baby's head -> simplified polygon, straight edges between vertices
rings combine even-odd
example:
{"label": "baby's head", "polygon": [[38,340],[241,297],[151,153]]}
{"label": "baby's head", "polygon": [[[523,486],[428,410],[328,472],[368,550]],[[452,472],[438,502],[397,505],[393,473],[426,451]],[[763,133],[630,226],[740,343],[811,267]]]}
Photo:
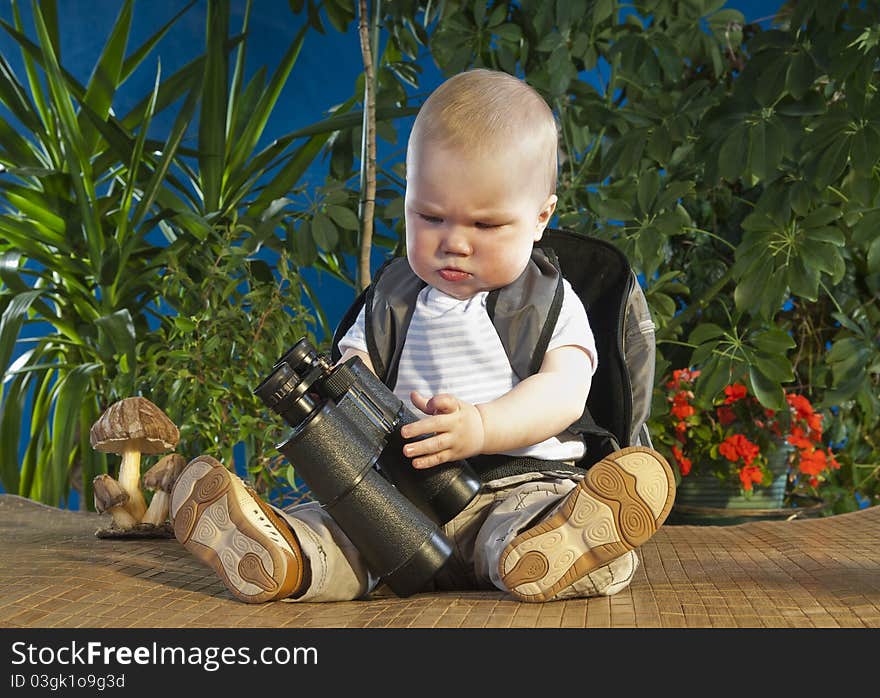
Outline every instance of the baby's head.
{"label": "baby's head", "polygon": [[415,273],[430,284],[456,298],[469,298],[479,291],[496,289],[513,281],[525,270],[534,242],[540,239],[556,207],[557,127],[551,110],[538,93],[521,80],[504,73],[480,69],[461,73],[449,79],[430,95],[416,118],[407,149],[406,229],[408,258]]}

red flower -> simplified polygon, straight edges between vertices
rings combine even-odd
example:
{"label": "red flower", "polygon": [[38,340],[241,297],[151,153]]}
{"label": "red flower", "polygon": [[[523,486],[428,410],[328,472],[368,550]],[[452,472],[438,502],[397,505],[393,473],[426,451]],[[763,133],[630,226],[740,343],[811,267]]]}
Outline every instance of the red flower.
{"label": "red flower", "polygon": [[689,402],[689,398],[693,395],[687,391],[680,391],[673,396],[673,406],[670,412],[681,421],[695,414],[695,411],[693,407]]}
{"label": "red flower", "polygon": [[[705,470],[739,484],[743,490],[759,489],[767,485],[770,478],[765,458],[781,446],[791,468],[802,473],[799,482],[804,485],[812,481],[820,487],[828,471],[841,467],[830,448],[823,445],[823,415],[802,395],[786,394],[787,407],[781,411],[765,408],[756,398],[745,381],[728,384],[710,409],[715,412],[704,412],[693,391],[698,372],[686,368],[673,371],[667,383],[666,397],[669,410],[663,436],[667,448],[671,449],[670,458],[682,476],[698,474]],[[793,457],[788,455],[791,448],[795,449]]]}
{"label": "red flower", "polygon": [[738,383],[737,383],[724,387],[724,392],[726,396],[724,403],[727,405],[732,404],[747,396],[747,390],[745,386]]}
{"label": "red flower", "polygon": [[671,412],[674,416],[680,420],[682,420],[695,414],[695,411],[692,405],[686,404],[677,404],[672,407]]}
{"label": "red flower", "polygon": [[822,450],[816,449],[811,451],[803,450],[800,453],[799,469],[802,473],[815,476],[825,470],[829,465],[826,458],[826,453]]}
{"label": "red flower", "polygon": [[682,476],[686,476],[690,473],[692,465],[691,459],[685,457],[682,451],[677,446],[673,445],[672,450],[673,454]]}
{"label": "red flower", "polygon": [[735,413],[730,407],[724,406],[719,406],[716,410],[719,422],[723,427],[735,421],[736,417]]}
{"label": "red flower", "polygon": [[786,399],[788,403],[796,412],[798,418],[806,420],[815,413],[812,406],[808,399],[800,395],[792,394],[786,394]]}
{"label": "red flower", "polygon": [[735,434],[726,438],[719,446],[719,452],[731,462],[736,462],[741,456],[746,466],[750,466],[760,452],[760,448],[741,434]]}
{"label": "red flower", "polygon": [[739,472],[739,476],[744,490],[751,491],[753,483],[761,483],[763,480],[763,474],[758,466],[746,465]]}
{"label": "red flower", "polygon": [[806,438],[803,428],[796,426],[792,426],[791,433],[786,439],[788,443],[797,448],[801,449],[812,450],[814,446],[813,442]]}
{"label": "red flower", "polygon": [[667,384],[667,388],[674,388],[678,387],[680,383],[692,383],[700,375],[700,371],[687,369],[678,369],[673,371],[671,380]]}

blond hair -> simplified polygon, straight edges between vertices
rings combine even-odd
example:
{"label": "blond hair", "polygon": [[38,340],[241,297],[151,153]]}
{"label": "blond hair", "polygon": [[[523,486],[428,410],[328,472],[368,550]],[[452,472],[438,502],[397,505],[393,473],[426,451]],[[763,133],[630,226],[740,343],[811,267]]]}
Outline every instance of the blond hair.
{"label": "blond hair", "polygon": [[525,149],[546,179],[547,194],[553,194],[556,190],[558,134],[557,124],[550,107],[534,89],[523,81],[506,73],[484,69],[474,69],[456,75],[442,83],[427,99],[417,115],[410,138],[408,152],[415,143],[432,143],[464,149],[481,154],[489,154],[500,149],[507,151]]}

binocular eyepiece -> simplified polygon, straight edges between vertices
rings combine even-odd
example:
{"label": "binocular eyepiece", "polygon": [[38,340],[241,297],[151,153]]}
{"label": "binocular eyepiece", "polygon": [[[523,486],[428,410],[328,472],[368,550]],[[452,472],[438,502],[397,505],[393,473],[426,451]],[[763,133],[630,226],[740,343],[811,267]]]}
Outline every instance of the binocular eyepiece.
{"label": "binocular eyepiece", "polygon": [[318,502],[324,507],[364,557],[369,568],[401,597],[419,591],[439,570],[451,554],[451,545],[439,528],[465,508],[482,486],[478,477],[464,460],[425,469],[415,469],[404,453],[400,428],[418,418],[356,357],[334,367],[326,357],[319,354],[307,339],[302,339],[278,360],[272,371],[253,392],[294,430],[278,448],[294,466]]}

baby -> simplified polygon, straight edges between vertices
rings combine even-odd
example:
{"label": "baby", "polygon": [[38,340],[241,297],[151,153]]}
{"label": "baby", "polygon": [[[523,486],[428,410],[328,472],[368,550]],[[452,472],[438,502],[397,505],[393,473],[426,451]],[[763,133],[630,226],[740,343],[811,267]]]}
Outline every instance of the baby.
{"label": "baby", "polygon": [[[536,309],[528,294],[550,263],[535,248],[556,209],[557,131],[554,115],[541,97],[523,81],[498,71],[472,70],[448,79],[430,96],[418,114],[408,143],[405,215],[407,258],[394,261],[398,273],[415,276],[424,286],[413,299],[397,358],[380,376],[422,419],[402,428],[403,438],[423,437],[403,446],[415,468],[430,468],[449,461],[467,458],[484,482],[480,494],[444,528],[454,553],[434,582],[441,589],[498,588],[526,602],[615,593],[630,584],[639,561],[635,551],[667,517],[674,497],[673,473],[662,456],[650,449],[633,446],[611,454],[585,470],[576,464],[586,455],[583,437],[568,429],[582,414],[599,358],[584,306],[552,264],[563,297],[538,367],[524,376],[488,312],[494,292],[516,291],[499,297],[516,317],[525,318]],[[193,459],[179,479],[172,495],[171,514],[177,538],[199,558],[213,567],[236,597],[249,603],[278,599],[305,601],[351,600],[368,594],[378,582],[356,549],[317,501],[282,510],[268,506],[212,457],[205,455]],[[370,335],[383,330],[367,322],[364,309],[338,345],[344,361],[356,355],[373,371]]]}

